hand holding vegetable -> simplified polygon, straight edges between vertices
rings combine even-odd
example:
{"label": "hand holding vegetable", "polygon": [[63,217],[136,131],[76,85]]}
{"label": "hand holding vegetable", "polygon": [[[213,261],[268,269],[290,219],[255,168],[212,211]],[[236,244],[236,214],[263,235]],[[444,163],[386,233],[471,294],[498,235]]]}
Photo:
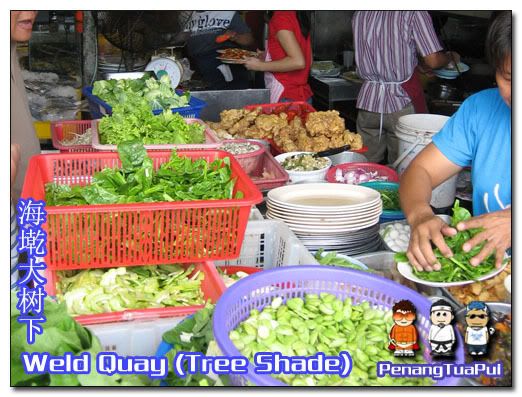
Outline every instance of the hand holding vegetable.
{"label": "hand holding vegetable", "polygon": [[457,224],[457,230],[462,231],[478,228],[482,228],[484,230],[477,234],[464,244],[462,248],[464,252],[469,252],[480,243],[485,243],[480,252],[470,260],[471,265],[476,266],[495,251],[495,265],[498,269],[502,264],[505,251],[511,247],[511,208],[500,211],[497,211],[472,218]]}
{"label": "hand holding vegetable", "polygon": [[411,264],[419,271],[430,271],[434,270],[439,271],[441,267],[433,251],[432,242],[440,251],[446,257],[452,257],[453,253],[444,240],[444,236],[454,236],[457,232],[455,229],[449,226],[440,218],[436,216],[431,212],[418,216],[411,224],[411,231],[409,247],[406,254]]}

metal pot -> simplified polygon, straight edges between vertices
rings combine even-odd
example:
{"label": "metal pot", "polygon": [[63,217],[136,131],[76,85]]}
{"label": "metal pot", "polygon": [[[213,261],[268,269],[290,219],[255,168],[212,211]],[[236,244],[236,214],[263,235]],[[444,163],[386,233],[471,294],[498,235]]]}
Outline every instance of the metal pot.
{"label": "metal pot", "polygon": [[327,157],[332,161],[332,165],[336,165],[351,162],[368,162],[368,159],[363,155],[359,153],[349,151],[346,151]]}
{"label": "metal pot", "polygon": [[431,95],[433,97],[436,99],[445,100],[453,100],[457,99],[458,94],[455,86],[448,84],[444,82],[440,82],[432,86]]}

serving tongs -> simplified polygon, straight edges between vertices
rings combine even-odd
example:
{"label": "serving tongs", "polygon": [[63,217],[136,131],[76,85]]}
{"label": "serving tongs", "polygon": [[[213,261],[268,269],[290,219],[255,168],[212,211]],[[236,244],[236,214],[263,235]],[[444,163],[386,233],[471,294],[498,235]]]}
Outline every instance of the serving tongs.
{"label": "serving tongs", "polygon": [[341,153],[345,151],[350,150],[351,146],[352,145],[348,144],[337,148],[330,149],[318,152],[313,154],[314,157],[327,157],[335,155]]}

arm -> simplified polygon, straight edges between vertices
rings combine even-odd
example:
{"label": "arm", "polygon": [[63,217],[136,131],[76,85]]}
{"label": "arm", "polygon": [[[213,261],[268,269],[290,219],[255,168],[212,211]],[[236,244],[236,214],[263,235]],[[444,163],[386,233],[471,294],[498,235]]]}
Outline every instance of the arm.
{"label": "arm", "polygon": [[457,53],[453,52],[452,53],[439,51],[439,52],[432,53],[423,57],[422,59],[424,64],[425,64],[432,69],[438,69],[442,67],[447,65],[455,60],[455,62],[460,62],[460,57]]}
{"label": "arm", "polygon": [[432,250],[431,241],[435,244],[445,256],[451,256],[452,252],[444,241],[443,235],[454,235],[457,231],[450,227],[439,218],[435,216],[429,204],[431,197],[431,190],[463,169],[446,158],[435,145],[431,143],[422,151],[415,158],[402,176],[399,190],[401,206],[412,229],[407,255],[412,265],[420,271],[425,270],[439,270],[440,266]]}
{"label": "arm", "polygon": [[287,72],[304,69],[306,66],[306,61],[295,36],[293,32],[288,30],[279,30],[276,35],[278,40],[286,53],[286,57],[276,61],[266,62],[262,61],[257,58],[249,58],[245,63],[245,67],[250,70],[266,72]]}
{"label": "arm", "polygon": [[255,41],[253,36],[251,32],[240,33],[236,33],[231,31],[228,31],[224,33],[226,34],[230,34],[231,36],[229,40],[241,46],[242,47],[250,49],[254,49],[255,45]]}

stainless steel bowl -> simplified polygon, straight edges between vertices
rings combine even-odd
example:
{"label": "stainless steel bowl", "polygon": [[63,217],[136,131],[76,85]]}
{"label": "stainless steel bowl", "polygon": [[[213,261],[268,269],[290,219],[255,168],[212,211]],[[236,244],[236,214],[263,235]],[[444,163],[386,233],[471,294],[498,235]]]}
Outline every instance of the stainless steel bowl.
{"label": "stainless steel bowl", "polygon": [[344,163],[355,162],[369,162],[367,158],[363,155],[362,154],[349,151],[346,151],[341,153],[330,156],[328,156],[332,162],[332,165],[336,165]]}

